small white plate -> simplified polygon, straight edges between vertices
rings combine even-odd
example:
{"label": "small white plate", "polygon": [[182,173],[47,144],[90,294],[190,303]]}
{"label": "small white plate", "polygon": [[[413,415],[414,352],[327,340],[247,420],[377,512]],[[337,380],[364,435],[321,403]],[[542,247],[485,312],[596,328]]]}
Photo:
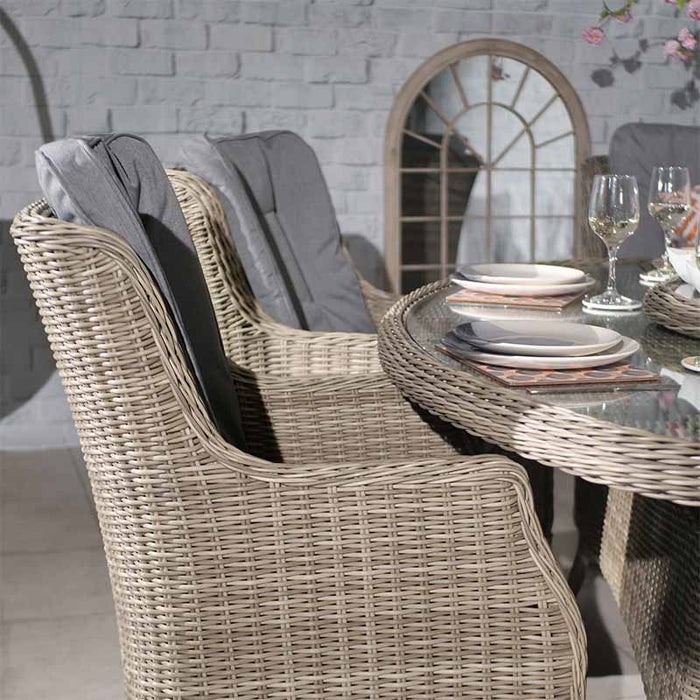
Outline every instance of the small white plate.
{"label": "small white plate", "polygon": [[567,284],[499,284],[467,280],[455,274],[451,279],[458,285],[468,290],[504,296],[528,296],[533,297],[566,295],[586,291],[595,285],[595,280],[588,274],[582,282]]}
{"label": "small white plate", "polygon": [[524,263],[483,263],[463,266],[459,271],[464,278],[471,281],[498,284],[543,285],[570,284],[584,281],[586,273],[574,268],[551,265]]}
{"label": "small white plate", "polygon": [[449,334],[441,341],[448,351],[457,357],[485,364],[520,369],[544,370],[567,369],[582,369],[608,365],[629,357],[639,350],[639,342],[624,336],[621,337],[621,341],[618,345],[599,354],[582,357],[543,357],[504,355],[483,352],[475,349],[471,350],[467,344],[459,340],[453,334]]}
{"label": "small white plate", "polygon": [[698,359],[695,355],[681,359],[681,363],[684,368],[690,371],[696,372],[700,372],[700,364],[695,364]]}
{"label": "small white plate", "polygon": [[613,330],[583,324],[560,321],[533,321],[521,320],[494,322],[484,320],[461,324],[453,331],[458,338],[481,350],[502,354],[551,357],[580,357],[602,352],[620,343],[621,335]]}

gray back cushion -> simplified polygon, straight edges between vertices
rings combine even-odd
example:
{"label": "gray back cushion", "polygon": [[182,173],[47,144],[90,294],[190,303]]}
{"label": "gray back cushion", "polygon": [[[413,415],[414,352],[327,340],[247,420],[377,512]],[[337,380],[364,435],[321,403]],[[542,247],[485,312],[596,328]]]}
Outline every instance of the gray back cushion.
{"label": "gray back cushion", "polygon": [[232,237],[254,294],[267,312],[282,324],[315,331],[351,331],[373,333],[375,328],[365,304],[358,279],[342,249],[340,235],[331,199],[317,159],[312,149],[297,135],[287,131],[270,131],[240,136],[192,139],[183,144],[182,159],[184,166],[213,185],[222,199]]}
{"label": "gray back cushion", "polygon": [[240,446],[244,445],[237,396],[224,352],[205,280],[181,210],[160,161],[145,140],[129,135],[104,135],[86,139],[70,138],[43,145],[36,153],[36,165],[40,183],[49,204],[59,219],[107,229],[122,237],[150,271],[169,308],[202,397],[214,422],[225,439]]}
{"label": "gray back cushion", "polygon": [[637,179],[639,187],[641,215],[639,229],[623,245],[620,251],[622,257],[655,257],[663,253],[664,247],[663,235],[659,226],[647,212],[648,193],[653,166],[684,166],[690,169],[691,185],[700,185],[700,127],[662,124],[629,123],[618,128],[613,135],[610,144],[610,166],[613,173],[634,175]]}

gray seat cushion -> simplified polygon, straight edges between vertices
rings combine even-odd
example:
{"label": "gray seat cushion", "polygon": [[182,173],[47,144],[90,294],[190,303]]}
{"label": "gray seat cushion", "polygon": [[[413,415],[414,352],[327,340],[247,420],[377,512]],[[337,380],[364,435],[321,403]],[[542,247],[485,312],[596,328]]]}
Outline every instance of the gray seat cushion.
{"label": "gray seat cushion", "polygon": [[224,353],[207,287],[186,223],[162,165],[149,145],[142,139],[129,135],[104,135],[86,139],[70,138],[43,145],[36,153],[36,164],[40,183],[49,204],[58,218],[75,223],[108,229],[125,240],[149,270],[169,307],[203,400],[220,432],[228,441],[243,447],[243,442],[239,406],[234,385]]}
{"label": "gray seat cushion", "polygon": [[343,252],[336,217],[327,187],[314,152],[299,136],[287,131],[271,131],[240,136],[192,139],[183,144],[182,161],[185,167],[213,185],[222,199],[232,237],[254,294],[267,312],[282,324],[315,331],[351,331],[372,333],[376,330],[365,304],[358,279]]}
{"label": "gray seat cushion", "polygon": [[700,127],[662,124],[629,123],[618,128],[612,136],[609,150],[611,171],[618,174],[627,174],[636,176],[639,185],[641,216],[638,231],[624,243],[620,251],[621,257],[630,258],[635,257],[647,258],[662,255],[664,248],[664,240],[660,227],[647,212],[648,193],[653,166],[684,166],[689,168],[692,186],[700,184]]}

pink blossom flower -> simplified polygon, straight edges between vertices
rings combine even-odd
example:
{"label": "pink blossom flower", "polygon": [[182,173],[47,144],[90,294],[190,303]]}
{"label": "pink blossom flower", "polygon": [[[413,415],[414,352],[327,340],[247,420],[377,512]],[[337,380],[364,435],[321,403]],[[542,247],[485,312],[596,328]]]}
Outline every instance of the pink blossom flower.
{"label": "pink blossom flower", "polygon": [[603,40],[605,36],[605,32],[599,27],[592,27],[587,29],[582,32],[582,36],[585,41],[590,44],[595,45],[599,45]]}
{"label": "pink blossom flower", "polygon": [[665,3],[668,4],[676,5],[677,4],[677,0],[665,0]]}
{"label": "pink blossom flower", "polygon": [[632,17],[630,13],[628,12],[623,12],[625,13],[613,15],[616,22],[623,24],[629,23],[631,21]]}
{"label": "pink blossom flower", "polygon": [[695,36],[688,28],[684,27],[680,31],[678,35],[678,40],[681,44],[683,48],[689,51],[694,51],[697,46],[697,40]]}
{"label": "pink blossom flower", "polygon": [[685,60],[684,56],[682,52],[682,47],[680,43],[676,40],[670,40],[665,43],[664,48],[664,56],[676,62]]}
{"label": "pink blossom flower", "polygon": [[686,9],[688,17],[694,20],[700,20],[700,0],[691,0],[688,4]]}

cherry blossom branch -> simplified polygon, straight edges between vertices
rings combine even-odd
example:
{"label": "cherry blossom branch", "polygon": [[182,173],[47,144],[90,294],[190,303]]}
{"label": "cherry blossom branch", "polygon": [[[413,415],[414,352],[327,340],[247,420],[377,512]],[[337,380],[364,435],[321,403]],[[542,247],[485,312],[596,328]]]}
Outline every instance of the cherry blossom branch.
{"label": "cherry blossom branch", "polygon": [[[632,18],[633,9],[639,0],[626,0],[616,9],[611,8],[606,0],[603,0],[603,8],[600,14],[598,24],[582,31],[582,38],[591,45],[598,45],[602,43],[606,35],[604,27],[611,21],[622,23],[628,23]],[[673,62],[683,62],[687,63],[700,54],[700,48],[698,42],[698,33],[687,27],[683,27],[676,38],[665,42],[663,51],[665,56]],[[666,4],[675,5],[681,13],[685,9],[688,19],[696,21],[700,20],[700,0],[664,0]]]}

